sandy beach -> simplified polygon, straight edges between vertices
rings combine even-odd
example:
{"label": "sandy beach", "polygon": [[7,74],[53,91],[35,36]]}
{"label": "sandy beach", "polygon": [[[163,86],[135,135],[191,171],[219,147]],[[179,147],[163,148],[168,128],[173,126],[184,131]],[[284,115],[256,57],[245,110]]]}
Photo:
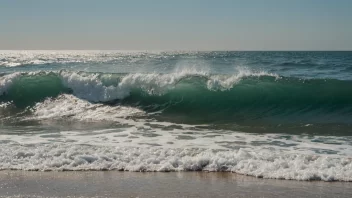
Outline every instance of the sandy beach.
{"label": "sandy beach", "polygon": [[0,171],[0,197],[352,197],[352,183],[346,182],[299,181],[287,180],[262,179],[253,177],[240,175],[233,173],[180,172],[162,173],[144,173],[111,171],[63,172],[39,172],[17,171]]}

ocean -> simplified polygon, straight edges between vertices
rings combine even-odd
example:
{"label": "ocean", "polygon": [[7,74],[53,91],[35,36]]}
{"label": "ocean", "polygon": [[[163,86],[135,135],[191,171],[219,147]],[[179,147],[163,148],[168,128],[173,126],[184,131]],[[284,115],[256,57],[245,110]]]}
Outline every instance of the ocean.
{"label": "ocean", "polygon": [[207,52],[171,51],[0,51],[0,170],[70,171],[87,170],[105,171],[110,170],[143,172],[148,171],[210,171],[235,173],[263,178],[301,180],[352,181],[352,52],[300,52],[296,51],[284,52],[216,51]]}

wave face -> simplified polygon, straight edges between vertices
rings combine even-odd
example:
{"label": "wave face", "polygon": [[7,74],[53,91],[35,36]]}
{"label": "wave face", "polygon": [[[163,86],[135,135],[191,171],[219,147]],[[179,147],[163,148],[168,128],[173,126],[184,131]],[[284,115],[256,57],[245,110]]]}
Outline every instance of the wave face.
{"label": "wave face", "polygon": [[350,91],[352,81],[346,81],[330,79],[308,79],[304,80],[296,78],[282,77],[275,74],[263,72],[253,72],[244,70],[234,75],[211,75],[204,72],[186,71],[170,74],[117,74],[70,72],[66,71],[54,72],[20,73],[1,76],[2,89],[1,101],[5,102],[11,102],[18,107],[23,108],[30,107],[48,98],[55,98],[61,94],[72,94],[77,97],[95,103],[102,103],[108,105],[119,105],[135,107],[150,113],[158,112],[159,117],[202,123],[210,122],[223,123],[257,120],[275,120],[291,122],[336,123],[352,123],[352,95]]}

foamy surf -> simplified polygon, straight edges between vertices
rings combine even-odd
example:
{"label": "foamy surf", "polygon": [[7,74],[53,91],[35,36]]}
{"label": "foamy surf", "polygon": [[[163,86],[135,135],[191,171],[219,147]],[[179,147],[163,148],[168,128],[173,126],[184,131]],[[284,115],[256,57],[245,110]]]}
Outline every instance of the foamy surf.
{"label": "foamy surf", "polygon": [[7,147],[1,146],[1,160],[0,169],[36,170],[46,171],[53,170],[100,170],[139,171],[159,171],[163,172],[176,171],[220,171],[231,172],[265,178],[304,180],[345,181],[352,181],[352,160],[349,158],[337,158],[325,156],[320,156],[296,154],[285,154],[269,150],[258,150],[242,149],[231,151],[219,151],[199,149],[182,149],[146,148],[116,147],[103,147],[65,144],[52,144],[48,145],[30,145],[26,146],[14,145]]}
{"label": "foamy surf", "polygon": [[[2,143],[0,147],[0,169],[5,170],[66,171],[98,170],[141,171],[159,171],[163,172],[176,171],[202,171],[231,172],[265,178],[304,180],[344,181],[352,181],[351,137],[345,137],[278,134],[251,134],[240,132],[210,129],[202,125],[189,125],[161,122],[144,118],[134,119],[113,115],[108,113],[117,110],[113,108],[108,111],[96,106],[94,111],[86,110],[86,115],[80,110],[76,112],[70,106],[67,111],[51,111],[51,106],[36,106],[38,110],[37,119],[42,121],[67,119],[68,112],[71,118],[87,123],[109,120],[114,122],[114,127],[96,130],[89,129],[89,125],[85,128],[48,131],[47,133],[29,128],[4,128],[3,133],[0,137]],[[64,102],[60,102],[62,107],[66,108]],[[91,104],[86,106],[92,108]]]}

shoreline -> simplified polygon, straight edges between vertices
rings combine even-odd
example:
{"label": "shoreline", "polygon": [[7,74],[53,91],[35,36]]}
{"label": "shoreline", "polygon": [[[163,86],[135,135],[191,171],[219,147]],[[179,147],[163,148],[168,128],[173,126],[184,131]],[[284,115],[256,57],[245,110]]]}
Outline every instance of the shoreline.
{"label": "shoreline", "polygon": [[290,180],[266,179],[232,173],[220,172],[131,172],[109,171],[68,171],[58,172],[54,171],[46,172],[31,171],[9,170],[2,170],[0,173],[0,197],[352,197],[352,184],[348,182],[302,181]]}

